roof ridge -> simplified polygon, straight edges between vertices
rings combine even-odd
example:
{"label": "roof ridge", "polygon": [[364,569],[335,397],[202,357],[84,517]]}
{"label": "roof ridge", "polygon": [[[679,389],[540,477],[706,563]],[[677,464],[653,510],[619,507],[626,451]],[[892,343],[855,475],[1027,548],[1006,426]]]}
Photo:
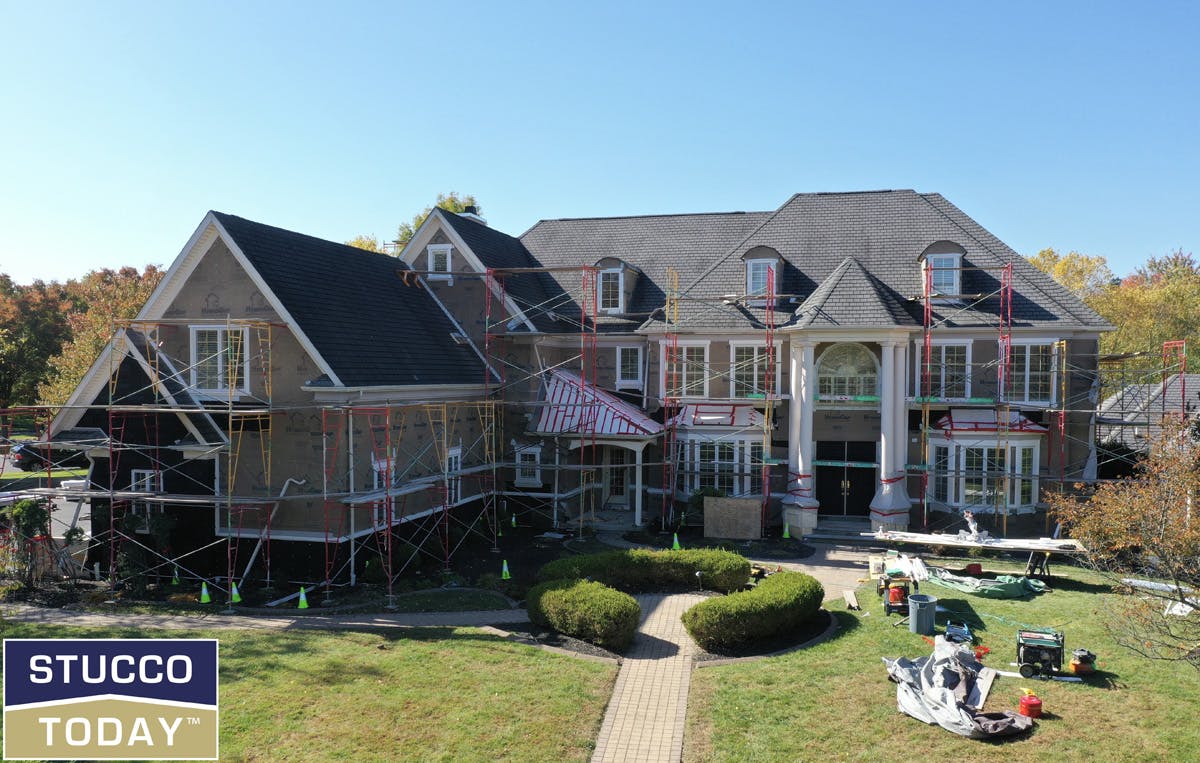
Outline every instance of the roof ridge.
{"label": "roof ridge", "polygon": [[219,220],[223,218],[237,220],[247,224],[279,232],[328,245],[336,246],[348,250],[347,254],[361,255],[373,257],[386,257],[396,262],[398,266],[408,269],[408,265],[400,258],[385,253],[369,251],[343,242],[338,242],[314,236],[278,226],[260,222],[236,215],[215,210],[210,210],[210,214],[216,216]]}
{"label": "roof ridge", "polygon": [[733,211],[695,212],[687,213],[665,213],[634,215],[597,216],[581,217],[543,218],[536,223],[531,228],[546,222],[598,221],[678,217],[724,216],[741,215],[770,214],[771,210],[735,210]]}

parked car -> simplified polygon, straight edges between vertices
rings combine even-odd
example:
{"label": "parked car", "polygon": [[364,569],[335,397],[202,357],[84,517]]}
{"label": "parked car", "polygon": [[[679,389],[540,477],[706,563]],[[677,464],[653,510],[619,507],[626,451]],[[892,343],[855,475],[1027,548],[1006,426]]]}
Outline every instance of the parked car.
{"label": "parked car", "polygon": [[[26,443],[20,443],[13,446],[10,451],[11,462],[18,468],[25,471],[42,470],[46,468],[46,460],[47,450],[45,445]],[[85,467],[88,463],[86,455],[81,450],[54,448],[49,453],[55,469]]]}

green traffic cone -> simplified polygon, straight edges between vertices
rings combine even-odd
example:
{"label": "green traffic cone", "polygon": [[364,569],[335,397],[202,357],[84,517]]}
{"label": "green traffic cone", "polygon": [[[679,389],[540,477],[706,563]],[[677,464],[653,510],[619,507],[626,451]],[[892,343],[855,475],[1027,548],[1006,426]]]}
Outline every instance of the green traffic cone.
{"label": "green traffic cone", "polygon": [[300,594],[299,598],[298,609],[305,609],[309,608],[309,606],[306,595],[305,588],[302,586],[300,589]]}
{"label": "green traffic cone", "polygon": [[178,569],[177,565],[174,569],[173,576],[171,583],[172,586],[180,586],[180,581],[178,573]]}
{"label": "green traffic cone", "polygon": [[501,576],[502,580],[511,580],[511,575],[508,567],[507,560],[503,560],[502,565],[502,571]]}
{"label": "green traffic cone", "polygon": [[514,529],[518,526],[516,514],[515,513],[511,515],[511,525]]}
{"label": "green traffic cone", "polygon": [[231,581],[231,586],[230,599],[231,603],[241,603],[242,599],[239,592],[236,582]]}
{"label": "green traffic cone", "polygon": [[499,537],[503,537],[503,533],[502,524],[498,524],[497,527],[497,531],[496,536]]}
{"label": "green traffic cone", "polygon": [[782,537],[784,539],[789,539],[791,538],[789,529],[789,525],[786,521],[783,526],[783,530]]}
{"label": "green traffic cone", "polygon": [[208,590],[206,582],[202,582],[202,587],[200,597],[200,603],[205,604],[211,603],[211,597]]}
{"label": "green traffic cone", "polygon": [[672,550],[681,550],[681,546],[678,537],[678,533],[673,534],[673,539]]}

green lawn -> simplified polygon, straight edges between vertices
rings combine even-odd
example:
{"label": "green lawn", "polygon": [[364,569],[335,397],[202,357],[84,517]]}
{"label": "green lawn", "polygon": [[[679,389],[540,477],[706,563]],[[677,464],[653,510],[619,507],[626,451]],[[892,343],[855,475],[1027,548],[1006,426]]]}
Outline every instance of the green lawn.
{"label": "green lawn", "polygon": [[[982,642],[993,650],[984,662],[1008,671],[1014,658],[1017,625],[1054,626],[1065,633],[1067,651],[1084,646],[1099,655],[1097,676],[1084,685],[1000,677],[992,688],[985,710],[1016,709],[1022,686],[1031,686],[1043,700],[1046,716],[1030,736],[1003,744],[967,740],[935,726],[927,726],[897,711],[895,685],[889,682],[880,657],[929,655],[931,647],[905,627],[891,627],[898,617],[885,618],[873,588],[858,588],[864,612],[850,612],[831,602],[842,629],[833,640],[804,651],[762,661],[701,669],[693,673],[685,748],[685,761],[919,760],[944,761],[1135,761],[1194,760],[1200,745],[1200,727],[1194,712],[1200,705],[1200,674],[1190,667],[1149,662],[1114,645],[1101,624],[1108,604],[1115,596],[1095,575],[1058,565],[1056,589],[1023,602],[982,599],[929,584],[921,592],[937,596],[940,603],[977,614]],[[984,564],[987,570],[1005,569],[1003,563]]]}
{"label": "green lawn", "polygon": [[230,631],[179,633],[135,630],[64,628],[10,624],[4,628],[4,637],[217,637],[220,641],[220,751],[223,760],[278,760],[531,761],[588,760],[617,671],[615,665],[580,660],[513,643],[474,629],[439,628],[364,632],[304,632],[272,633]]}

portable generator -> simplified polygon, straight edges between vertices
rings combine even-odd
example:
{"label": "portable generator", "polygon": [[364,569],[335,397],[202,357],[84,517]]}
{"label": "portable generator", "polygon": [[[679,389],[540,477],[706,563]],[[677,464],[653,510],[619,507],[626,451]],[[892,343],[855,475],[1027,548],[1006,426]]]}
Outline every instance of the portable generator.
{"label": "portable generator", "polygon": [[1050,629],[1037,628],[1018,631],[1017,637],[1017,662],[1021,676],[1027,678],[1037,675],[1047,676],[1062,670],[1065,647],[1064,634]]}

